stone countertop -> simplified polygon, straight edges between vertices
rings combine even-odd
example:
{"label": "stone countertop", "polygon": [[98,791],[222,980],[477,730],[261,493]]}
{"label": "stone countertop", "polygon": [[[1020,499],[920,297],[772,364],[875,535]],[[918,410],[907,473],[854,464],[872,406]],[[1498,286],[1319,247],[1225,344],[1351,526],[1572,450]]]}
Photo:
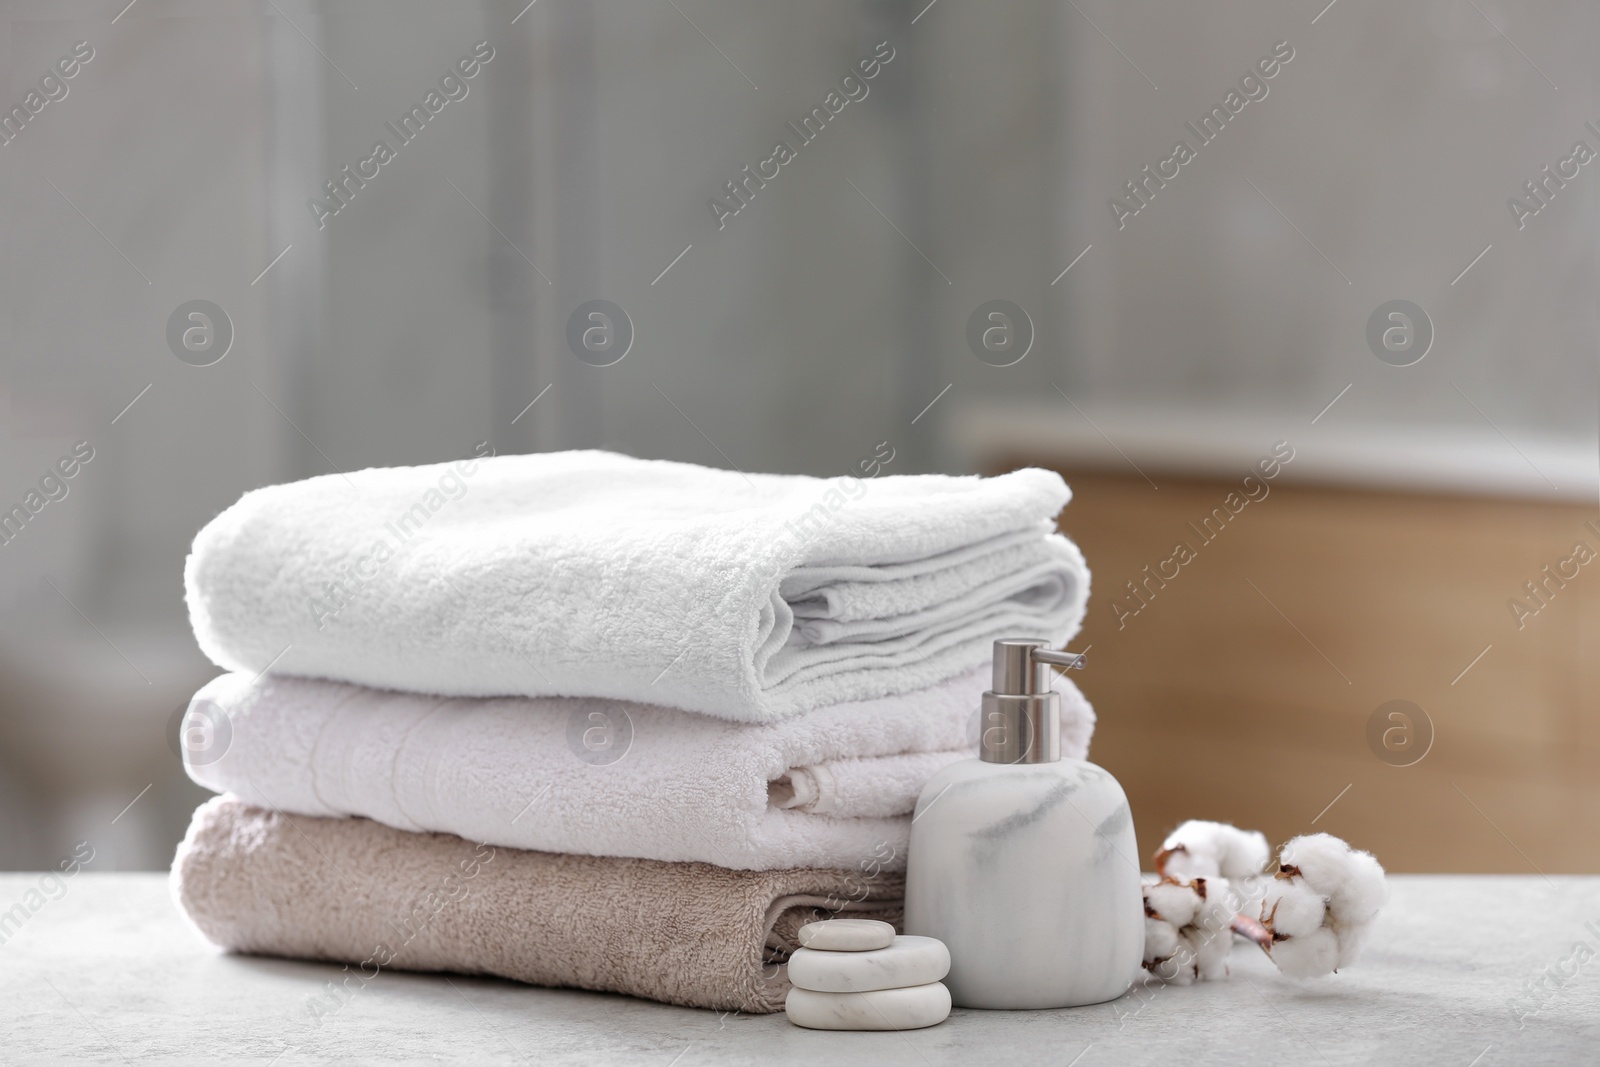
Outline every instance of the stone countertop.
{"label": "stone countertop", "polygon": [[600,1063],[684,1067],[713,1064],[851,1062],[918,1067],[947,1063],[1250,1065],[1434,1063],[1459,1067],[1600,1062],[1600,877],[1395,876],[1392,899],[1359,966],[1325,980],[1300,983],[1283,978],[1253,946],[1236,944],[1229,980],[1192,986],[1140,988],[1114,1003],[1079,1009],[1025,1012],[955,1011],[947,1022],[931,1029],[897,1034],[814,1032],[790,1026],[782,1015],[752,1016],[672,1007],[615,995],[533,988],[497,979],[384,972],[332,1013],[317,1019],[307,1005],[340,970],[332,965],[221,955],[201,941],[171,903],[163,875],[80,873],[45,900],[39,874],[0,874],[0,955],[0,989],[5,1033],[0,1058],[8,1062],[243,1062],[283,1065],[320,1062]]}

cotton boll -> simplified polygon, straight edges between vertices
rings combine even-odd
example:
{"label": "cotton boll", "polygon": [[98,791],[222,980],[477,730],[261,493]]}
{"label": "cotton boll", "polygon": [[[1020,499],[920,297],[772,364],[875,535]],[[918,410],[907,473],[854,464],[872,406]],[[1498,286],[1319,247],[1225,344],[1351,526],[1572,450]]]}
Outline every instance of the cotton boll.
{"label": "cotton boll", "polygon": [[1203,879],[1206,889],[1205,897],[1196,909],[1191,925],[1185,932],[1190,936],[1197,953],[1197,967],[1201,978],[1210,979],[1227,977],[1226,959],[1231,951],[1233,940],[1232,925],[1238,913],[1238,901],[1226,879]]}
{"label": "cotton boll", "polygon": [[1198,978],[1204,980],[1218,980],[1226,978],[1229,972],[1227,962],[1232,946],[1232,932],[1225,927],[1221,929],[1205,929],[1196,936],[1191,936],[1190,943],[1196,955],[1195,967]]}
{"label": "cotton boll", "polygon": [[1275,943],[1271,951],[1271,958],[1283,973],[1292,977],[1316,977],[1332,973],[1337,967],[1339,960],[1339,942],[1332,930],[1324,927],[1307,934]]}
{"label": "cotton boll", "polygon": [[1234,921],[1238,916],[1238,912],[1217,902],[1209,902],[1195,914],[1194,928],[1201,929],[1214,940],[1231,949],[1234,944]]}
{"label": "cotton boll", "polygon": [[1198,977],[1192,950],[1185,943],[1174,956],[1165,961],[1151,973],[1156,977],[1169,984],[1179,986],[1186,986],[1194,983]]}
{"label": "cotton boll", "polygon": [[1370,923],[1388,900],[1388,889],[1382,866],[1369,852],[1352,850],[1348,857],[1350,871],[1342,892],[1330,896],[1329,910],[1339,924],[1352,926]]}
{"label": "cotton boll", "polygon": [[1190,820],[1179,827],[1165,840],[1155,859],[1157,870],[1162,874],[1181,879],[1222,877],[1232,879],[1244,878],[1260,872],[1266,865],[1270,852],[1264,835],[1254,831],[1244,831],[1227,824],[1201,820]]}
{"label": "cotton boll", "polygon": [[1220,864],[1220,875],[1230,879],[1242,879],[1262,872],[1269,860],[1270,850],[1266,837],[1260,831],[1245,831],[1227,827],[1232,832],[1228,835],[1227,848]]}
{"label": "cotton boll", "polygon": [[1200,820],[1190,820],[1181,825],[1167,837],[1155,858],[1155,864],[1159,873],[1182,881],[1196,877],[1220,877],[1220,859],[1223,848],[1221,837],[1224,828],[1223,824]]}
{"label": "cotton boll", "polygon": [[1147,917],[1145,921],[1145,940],[1144,959],[1146,963],[1171,957],[1177,951],[1180,942],[1176,928],[1164,920]]}
{"label": "cotton boll", "polygon": [[1198,879],[1194,880],[1202,899],[1196,910],[1192,924],[1208,930],[1228,930],[1238,910],[1238,897],[1227,880],[1222,878]]}
{"label": "cotton boll", "polygon": [[1377,915],[1388,899],[1388,889],[1382,868],[1371,854],[1353,850],[1350,859],[1352,869],[1345,891],[1330,900],[1329,909],[1333,927],[1340,941],[1340,968],[1354,963],[1371,932]]}
{"label": "cotton boll", "polygon": [[1253,874],[1242,879],[1234,880],[1222,878],[1206,879],[1208,890],[1208,904],[1225,912],[1230,924],[1235,915],[1243,913],[1253,914],[1267,886],[1273,880],[1268,876]]}
{"label": "cotton boll", "polygon": [[1194,982],[1197,976],[1194,953],[1192,948],[1185,939],[1180,938],[1172,953],[1164,957],[1145,961],[1144,967],[1151,976],[1163,982],[1174,985],[1185,986]]}
{"label": "cotton boll", "polygon": [[1329,973],[1354,962],[1370,933],[1377,914],[1386,901],[1388,892],[1382,867],[1371,854],[1351,849],[1343,840],[1321,833],[1291,839],[1280,851],[1280,868],[1261,905],[1261,918],[1274,937],[1269,953],[1284,973],[1303,977]]}
{"label": "cotton boll", "polygon": [[1176,928],[1182,928],[1191,924],[1202,900],[1189,883],[1163,882],[1149,887],[1145,895],[1147,914],[1151,909]]}
{"label": "cotton boll", "polygon": [[1299,879],[1276,879],[1268,888],[1261,904],[1260,921],[1278,937],[1298,937],[1311,934],[1323,926],[1326,918],[1326,906],[1322,897]]}
{"label": "cotton boll", "polygon": [[1326,833],[1300,836],[1283,845],[1276,876],[1260,879],[1270,853],[1263,835],[1219,823],[1196,820],[1184,823],[1167,838],[1154,860],[1162,879],[1142,885],[1147,916],[1144,967],[1157,978],[1179,985],[1227,977],[1227,960],[1235,930],[1264,948],[1282,972],[1296,978],[1329,974],[1354,962],[1388,896],[1383,869],[1375,858]]}
{"label": "cotton boll", "polygon": [[1226,958],[1232,943],[1230,928],[1232,913],[1228,906],[1215,898],[1210,891],[1212,883],[1227,887],[1226,881],[1199,879],[1187,883],[1164,877],[1160,882],[1147,882],[1142,886],[1146,912],[1145,969],[1158,979],[1177,985],[1186,985],[1196,980],[1226,977]]}
{"label": "cotton boll", "polygon": [[1333,927],[1339,943],[1339,957],[1337,969],[1348,967],[1356,962],[1373,929],[1372,922],[1355,926]]}
{"label": "cotton boll", "polygon": [[1173,922],[1159,909],[1161,904],[1174,913],[1182,914],[1193,910],[1193,893],[1186,885],[1164,881],[1160,883],[1146,882],[1141,885],[1146,916],[1146,931],[1143,966],[1155,978],[1176,984],[1186,984],[1192,979],[1193,969],[1191,961],[1192,953],[1181,934],[1179,924]]}
{"label": "cotton boll", "polygon": [[1303,877],[1310,886],[1326,897],[1331,897],[1343,891],[1352,875],[1351,850],[1345,842],[1326,833],[1318,833],[1294,838],[1280,850],[1280,866],[1284,869],[1292,869]]}

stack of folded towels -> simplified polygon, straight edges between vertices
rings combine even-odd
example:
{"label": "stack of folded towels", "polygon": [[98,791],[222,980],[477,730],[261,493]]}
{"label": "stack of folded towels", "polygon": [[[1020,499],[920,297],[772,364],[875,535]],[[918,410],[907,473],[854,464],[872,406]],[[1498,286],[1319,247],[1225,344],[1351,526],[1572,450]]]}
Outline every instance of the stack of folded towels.
{"label": "stack of folded towels", "polygon": [[[229,950],[346,962],[368,980],[385,967],[492,974],[540,984],[622,992],[678,1004],[756,1012],[780,1011],[789,987],[784,966],[805,923],[838,915],[899,922],[910,815],[922,785],[948,762],[973,755],[993,639],[1030,636],[1061,645],[1082,622],[1089,582],[1081,554],[1053,525],[1070,494],[1058,474],[1030,468],[998,477],[902,476],[833,479],[740,473],[589,451],[498,457],[480,455],[454,463],[326,476],[250,492],[199,532],[185,571],[188,606],[200,648],[227,671],[196,694],[184,721],[185,763],[193,780],[222,794],[197,810],[172,873],[177,901],[205,937]],[[1094,713],[1064,679],[1063,755],[1086,756]]]}

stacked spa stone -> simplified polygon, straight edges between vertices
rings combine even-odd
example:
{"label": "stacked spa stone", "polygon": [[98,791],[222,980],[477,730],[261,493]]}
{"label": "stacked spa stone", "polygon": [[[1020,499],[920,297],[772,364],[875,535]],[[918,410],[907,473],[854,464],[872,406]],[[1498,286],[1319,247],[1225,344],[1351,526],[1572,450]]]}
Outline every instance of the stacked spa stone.
{"label": "stacked spa stone", "polygon": [[802,946],[788,960],[788,976],[793,985],[784,1006],[790,1022],[806,1028],[840,1030],[903,1030],[933,1026],[949,1017],[952,996],[940,980],[949,972],[951,958],[945,945],[935,938],[897,934],[888,922],[857,919],[834,919],[802,926],[797,937]]}

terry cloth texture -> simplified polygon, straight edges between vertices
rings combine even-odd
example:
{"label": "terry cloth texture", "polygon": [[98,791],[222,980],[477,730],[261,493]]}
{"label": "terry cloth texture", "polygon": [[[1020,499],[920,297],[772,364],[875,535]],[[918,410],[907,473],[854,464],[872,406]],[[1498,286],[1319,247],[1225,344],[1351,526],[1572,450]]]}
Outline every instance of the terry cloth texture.
{"label": "terry cloth texture", "polygon": [[[585,698],[438,698],[281,675],[225,674],[203,687],[192,702],[181,733],[189,776],[205,787],[285,812],[324,816],[364,816],[400,829],[441,831],[496,845],[558,852],[711,862],[728,868],[851,867],[871,858],[891,869],[903,868],[912,812],[922,785],[946,764],[976,754],[980,696],[989,683],[988,671],[971,671],[923,691],[826,708],[766,725],[735,723],[674,709]],[[1094,712],[1070,681],[1056,683],[1062,697],[1062,753],[1069,758],[1086,758]]]}
{"label": "terry cloth texture", "polygon": [[989,661],[992,640],[1011,636],[1063,643],[1082,623],[1089,578],[1080,551],[1054,530],[1054,518],[1071,494],[1058,474],[1031,468],[991,478],[920,475],[855,479],[743,473],[592,451],[498,457],[325,476],[251,491],[199,531],[185,570],[191,622],[202,650],[226,670],[295,674],[446,696],[593,696],[670,706],[735,720],[763,722],[810,709],[924,688]]}
{"label": "terry cloth texture", "polygon": [[530,983],[617,992],[687,1006],[763,1013],[780,1011],[789,986],[785,964],[801,924],[837,914],[901,922],[902,878],[882,872],[810,869],[741,873],[703,864],[561,855],[480,845],[449,835],[405,833],[365,820],[285,816],[221,796],[198,808],[174,862],[171,888],[180,907],[208,941],[236,952],[349,963],[339,980],[352,993],[390,968],[496,975]]}

